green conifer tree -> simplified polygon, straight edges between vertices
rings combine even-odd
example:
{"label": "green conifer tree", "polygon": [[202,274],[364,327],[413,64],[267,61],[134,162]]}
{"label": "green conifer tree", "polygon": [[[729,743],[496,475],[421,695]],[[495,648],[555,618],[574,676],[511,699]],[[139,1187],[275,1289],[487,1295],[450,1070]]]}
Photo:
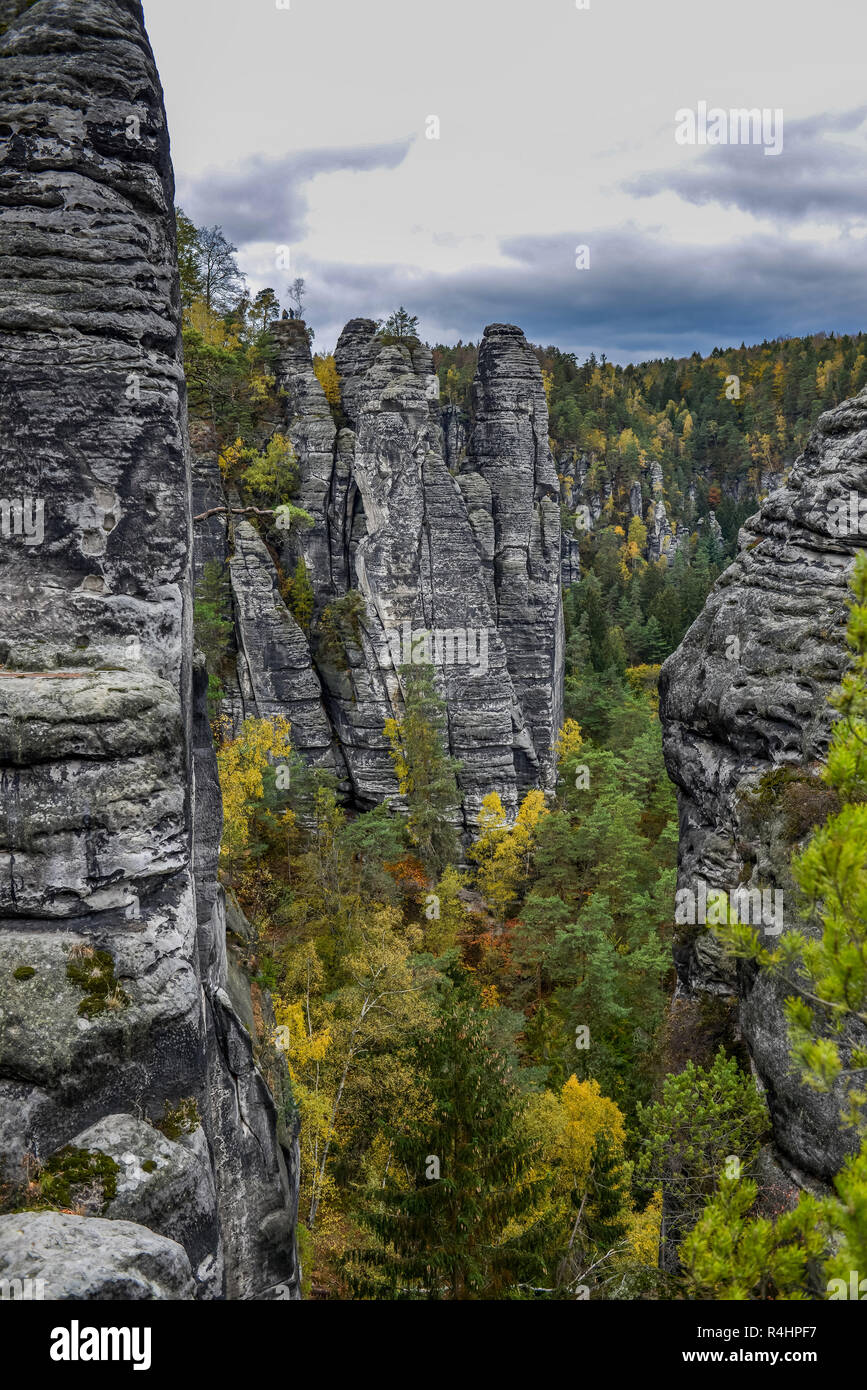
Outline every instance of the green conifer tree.
{"label": "green conifer tree", "polygon": [[523,1106],[503,1056],[493,1047],[487,1015],[465,984],[457,983],[443,993],[436,1027],[418,1041],[415,1070],[424,1085],[424,1102],[416,1119],[391,1136],[393,1160],[384,1186],[370,1189],[359,1218],[373,1239],[367,1247],[350,1252],[345,1269],[354,1296],[393,1299],[463,1300],[514,1296],[519,1280],[539,1267],[530,1236],[508,1238],[507,1227],[529,1209],[538,1195],[539,1179],[529,1175],[534,1155],[523,1124]]}
{"label": "green conifer tree", "polygon": [[410,838],[426,868],[437,876],[447,864],[455,861],[458,845],[453,819],[460,800],[456,777],[461,765],[445,751],[446,729],[446,706],[435,687],[432,665],[423,663],[399,667],[404,683],[405,712],[403,719],[387,721],[385,730],[402,794],[406,796],[409,811],[408,826]]}
{"label": "green conifer tree", "polygon": [[201,579],[196,589],[194,607],[194,629],[196,646],[204,653],[208,680],[208,709],[211,719],[216,717],[223,694],[221,676],[226,659],[233,626],[230,614],[230,585],[224,566],[215,561],[209,561],[204,566]]}

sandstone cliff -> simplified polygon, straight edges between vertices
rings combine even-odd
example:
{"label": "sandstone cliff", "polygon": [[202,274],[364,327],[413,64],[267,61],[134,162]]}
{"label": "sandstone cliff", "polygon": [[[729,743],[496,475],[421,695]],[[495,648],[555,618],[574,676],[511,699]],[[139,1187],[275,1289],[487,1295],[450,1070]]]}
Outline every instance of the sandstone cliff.
{"label": "sandstone cliff", "polygon": [[[855,552],[864,542],[858,530],[840,536],[834,499],[862,499],[867,491],[867,392],[824,414],[785,486],[772,493],[741,533],[740,554],[716,584],[701,615],[662,669],[660,709],[667,767],[680,792],[679,887],[697,891],[700,883],[730,892],[739,886],[783,892],[784,930],[801,924],[789,868],[790,854],[830,809],[829,794],[815,778],[827,748],[831,718],[827,697],[848,664],[845,643],[847,584]],[[777,1161],[798,1181],[829,1180],[854,1144],[853,1135],[838,1124],[838,1099],[802,1087],[791,1072],[780,988],[752,967],[735,968],[707,927],[682,927],[675,952],[679,983],[675,1011],[707,996],[734,1000],[738,1026],[767,1097],[773,1122]]]}
{"label": "sandstone cliff", "polygon": [[0,1275],[26,1277],[45,1259],[50,1297],[285,1297],[295,1292],[293,1140],[254,1059],[252,1039],[231,1000],[223,896],[215,881],[222,813],[200,682],[192,670],[190,477],[169,150],[162,96],[138,0],[43,0],[2,7],[0,103],[0,353],[0,495],[11,508],[0,548],[0,776],[3,780],[0,825],[0,1160],[6,1182],[15,1182],[27,1154],[45,1162],[69,1144],[117,1163],[115,1195],[81,1216],[17,1214],[0,1218]]}
{"label": "sandstone cliff", "polygon": [[[331,767],[355,805],[369,807],[398,794],[383,725],[402,710],[401,665],[428,652],[447,703],[450,752],[463,762],[461,824],[471,829],[485,793],[496,789],[512,813],[529,787],[554,785],[553,745],[562,720],[563,630],[560,581],[561,543],[557,480],[548,443],[547,408],[539,365],[519,328],[494,324],[485,331],[475,385],[473,419],[468,438],[462,440],[450,415],[445,421],[453,446],[448,451],[430,349],[382,342],[373,320],[355,319],[343,331],[335,353],[341,388],[340,411],[333,413],[313,369],[305,325],[297,320],[273,324],[278,386],[285,395],[285,424],[300,465],[299,503],[314,517],[313,529],[294,536],[270,535],[286,574],[303,558],[315,592],[317,614],[357,590],[363,601],[338,655],[314,641],[304,670],[296,625],[281,603],[267,550],[244,523],[236,526],[231,573],[240,662],[261,709],[288,714],[298,747],[312,763]],[[232,691],[229,713],[254,712],[251,699]]]}

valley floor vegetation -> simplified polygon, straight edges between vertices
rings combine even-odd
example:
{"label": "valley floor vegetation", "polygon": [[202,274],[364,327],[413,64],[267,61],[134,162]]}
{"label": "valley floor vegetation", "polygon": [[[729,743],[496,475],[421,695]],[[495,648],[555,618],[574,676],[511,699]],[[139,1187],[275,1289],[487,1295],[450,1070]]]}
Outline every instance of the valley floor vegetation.
{"label": "valley floor vegetation", "polygon": [[570,716],[558,740],[558,794],[528,793],[510,824],[495,793],[484,800],[477,836],[462,857],[453,825],[459,769],[443,750],[444,710],[429,666],[404,667],[405,714],[387,727],[406,816],[384,806],[353,816],[339,806],[334,789],[293,755],[288,723],[252,719],[217,748],[226,813],[221,876],[256,930],[248,965],[274,997],[278,1039],[287,1056],[301,1136],[300,1242],[308,1295],[375,1299],[826,1298],[867,1262],[867,1143],[856,1152],[867,1096],[867,1050],[849,1045],[847,1026],[867,1021],[867,931],[864,927],[867,694],[867,558],[857,566],[849,634],[855,663],[836,700],[840,711],[825,776],[841,807],[812,836],[794,864],[807,912],[819,913],[820,938],[789,932],[771,953],[748,926],[719,929],[731,950],[783,975],[794,990],[787,1005],[792,1057],[808,1085],[841,1091],[854,1148],[829,1197],[791,1191],[769,1212],[756,1180],[758,1159],[771,1134],[765,1104],[724,1028],[716,1054],[666,1073],[676,826],[672,791],[663,768],[652,670],[608,679],[604,730],[592,740]]}
{"label": "valley floor vegetation", "polygon": [[[790,1192],[769,1207],[756,1180],[770,1121],[721,1004],[705,1006],[703,1055],[682,1057],[670,1016],[677,821],[674,794],[663,765],[657,703],[658,665],[678,644],[734,550],[738,527],[755,509],[763,477],[792,459],[821,410],[867,381],[863,339],[818,336],[627,368],[538,348],[551,414],[552,448],[566,479],[579,456],[605,506],[581,545],[581,581],[566,588],[566,720],[559,739],[556,795],[529,792],[511,821],[494,792],[485,799],[476,836],[462,847],[455,832],[459,769],[444,749],[444,710],[429,666],[404,667],[405,710],[385,728],[406,815],[385,805],[359,815],[341,806],[334,785],[294,754],[287,721],[249,719],[235,732],[220,721],[221,678],[233,629],[226,575],[210,565],[196,595],[197,644],[205,654],[225,817],[220,876],[253,927],[245,964],[275,1003],[276,1037],[292,1077],[289,1123],[301,1122],[299,1241],[307,1297],[379,1299],[796,1299],[837,1297],[835,1281],[867,1266],[867,1148],[861,1147],[867,1054],[850,1043],[851,1028],[867,1022],[867,811],[867,569],[857,566],[849,637],[854,661],[837,701],[839,717],[825,775],[837,809],[803,842],[795,869],[814,932],[788,934],[771,953],[745,928],[720,929],[729,949],[788,982],[792,1061],[810,1085],[840,1094],[853,1149],[829,1196]],[[271,289],[250,300],[220,228],[197,229],[179,212],[185,350],[192,417],[244,501],[289,510],[291,525],[303,526],[292,446],[280,432],[267,329],[280,307]],[[628,503],[651,458],[658,462],[672,515],[691,529],[672,563],[646,559],[647,528]],[[336,655],[360,613],[358,594],[319,613],[304,565],[280,578],[282,595],[311,641],[331,644]],[[444,401],[471,416],[475,345],[434,349]],[[314,368],[338,418],[339,385],[332,355],[316,354]],[[414,340],[417,322],[401,309],[381,329],[393,341]]]}

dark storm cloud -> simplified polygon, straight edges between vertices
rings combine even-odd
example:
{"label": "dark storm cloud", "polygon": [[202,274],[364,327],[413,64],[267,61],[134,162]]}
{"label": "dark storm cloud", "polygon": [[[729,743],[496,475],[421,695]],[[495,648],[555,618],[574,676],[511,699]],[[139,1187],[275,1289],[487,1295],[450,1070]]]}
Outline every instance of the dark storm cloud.
{"label": "dark storm cloud", "polygon": [[687,168],[642,173],[622,185],[628,192],[644,197],[671,190],[693,204],[717,203],[787,222],[813,217],[844,223],[863,220],[867,214],[867,152],[837,137],[859,129],[867,117],[867,105],[847,112],[784,122],[784,140],[781,155],[768,158],[759,145],[724,145],[702,148],[702,152]]}
{"label": "dark storm cloud", "polygon": [[179,200],[188,215],[199,225],[220,224],[229,238],[239,244],[268,241],[287,245],[303,237],[308,206],[303,187],[319,174],[346,171],[363,172],[397,167],[408,153],[412,140],[408,138],[382,144],[303,151],[275,159],[252,155],[238,171],[210,171],[199,177],[185,181],[179,189]]}
{"label": "dark storm cloud", "polygon": [[[362,315],[379,317],[402,303],[420,318],[421,333],[431,342],[443,337],[477,340],[489,322],[517,322],[533,342],[553,343],[582,355],[592,349],[624,362],[660,355],[679,356],[723,346],[825,330],[852,331],[865,327],[862,309],[867,299],[867,262],[862,243],[844,237],[829,247],[757,236],[723,248],[679,243],[629,227],[572,237],[523,237],[502,245],[514,263],[509,267],[482,267],[438,277],[406,267],[308,263],[308,309],[320,340],[332,344],[346,318]],[[575,270],[575,247],[580,241],[590,245],[590,270]]]}

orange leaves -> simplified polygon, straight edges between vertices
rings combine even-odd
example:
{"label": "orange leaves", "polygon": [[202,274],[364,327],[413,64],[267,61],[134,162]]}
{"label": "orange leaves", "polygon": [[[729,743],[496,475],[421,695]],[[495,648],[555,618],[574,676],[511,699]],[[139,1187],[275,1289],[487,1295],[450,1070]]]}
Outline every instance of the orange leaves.
{"label": "orange leaves", "polygon": [[394,878],[395,882],[402,886],[410,886],[419,890],[426,889],[429,881],[426,870],[420,861],[414,855],[406,854],[396,861],[383,863],[383,868]]}

